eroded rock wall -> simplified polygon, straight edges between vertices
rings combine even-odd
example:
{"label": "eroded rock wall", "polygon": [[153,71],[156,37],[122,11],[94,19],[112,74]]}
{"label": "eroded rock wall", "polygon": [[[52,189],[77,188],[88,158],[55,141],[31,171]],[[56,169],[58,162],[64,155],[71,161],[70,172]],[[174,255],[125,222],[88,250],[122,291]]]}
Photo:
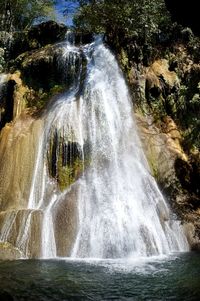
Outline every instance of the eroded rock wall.
{"label": "eroded rock wall", "polygon": [[[200,228],[200,193],[199,189],[200,177],[200,171],[199,167],[200,161],[199,135],[200,129],[198,121],[200,112],[199,89],[200,74],[199,71],[200,65],[199,60],[194,52],[183,41],[179,41],[165,51],[160,51],[158,56],[147,67],[142,64],[138,65],[134,62],[127,67],[127,61],[125,61],[126,66],[125,70],[130,85],[130,89],[135,107],[139,129],[145,152],[149,162],[152,172],[165,196],[183,222],[188,223],[193,226],[188,228],[192,234],[192,244],[195,248],[199,248]],[[125,60],[121,60],[122,66]],[[131,59],[127,56],[129,63]]]}

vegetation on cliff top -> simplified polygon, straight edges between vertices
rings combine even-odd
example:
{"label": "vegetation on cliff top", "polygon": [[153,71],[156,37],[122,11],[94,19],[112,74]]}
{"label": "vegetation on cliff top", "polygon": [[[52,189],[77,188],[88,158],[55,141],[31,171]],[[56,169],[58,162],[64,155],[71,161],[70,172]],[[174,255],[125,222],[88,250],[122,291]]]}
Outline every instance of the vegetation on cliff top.
{"label": "vegetation on cliff top", "polygon": [[30,27],[36,20],[40,21],[47,16],[51,16],[52,17],[54,12],[53,8],[54,0],[0,0],[0,30],[8,31],[15,30],[22,30]]}
{"label": "vegetation on cliff top", "polygon": [[79,4],[79,8],[74,16],[74,26],[80,30],[98,33],[105,33],[107,36],[120,41],[126,36],[130,36],[139,35],[147,40],[149,40],[153,34],[159,32],[162,27],[169,21],[169,14],[166,9],[164,0],[155,0],[151,1],[147,0],[137,0],[133,1],[129,0],[89,0],[88,1],[76,0]]}

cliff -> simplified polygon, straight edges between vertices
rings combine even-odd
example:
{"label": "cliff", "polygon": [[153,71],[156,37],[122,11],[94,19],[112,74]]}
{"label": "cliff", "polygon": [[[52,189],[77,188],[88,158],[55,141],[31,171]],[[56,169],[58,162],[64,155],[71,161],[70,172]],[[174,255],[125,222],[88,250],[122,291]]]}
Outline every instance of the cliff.
{"label": "cliff", "polygon": [[[156,179],[166,199],[188,229],[189,237],[194,248],[199,248],[200,228],[200,193],[199,124],[198,120],[200,96],[200,58],[199,54],[200,42],[189,29],[185,29],[179,26],[173,26],[168,34],[160,35],[150,44],[142,44],[137,37],[131,38],[124,37],[118,45],[113,44],[112,39],[106,41],[116,54],[129,84],[138,125],[138,129],[151,170],[152,174]],[[20,188],[15,180],[12,168],[8,169],[5,161],[11,158],[15,163],[15,154],[19,154],[21,150],[15,148],[16,139],[21,139],[22,143],[27,145],[29,158],[22,158],[27,165],[22,162],[20,171],[26,175],[26,180],[20,184],[24,187],[30,184],[30,174],[33,170],[34,144],[35,133],[40,130],[41,124],[40,116],[47,108],[57,94],[61,93],[70,87],[72,82],[77,75],[77,71],[81,63],[82,69],[80,80],[83,81],[85,76],[85,60],[82,54],[73,62],[73,67],[69,71],[66,79],[64,69],[67,65],[62,63],[63,51],[62,45],[67,29],[64,25],[52,22],[48,22],[34,27],[27,32],[8,37],[2,39],[1,45],[9,42],[6,53],[2,51],[2,68],[7,75],[2,78],[1,87],[0,118],[2,165],[6,168],[2,171],[1,176],[7,173],[6,179],[12,178],[16,189],[15,194],[4,194],[8,187],[2,187],[1,191],[4,198],[1,204],[2,213],[9,205],[9,210],[15,209],[17,202],[22,203],[28,196],[19,194]],[[58,164],[63,160],[61,153],[57,154],[59,142],[55,139],[57,133],[53,133],[51,149],[49,153],[52,161],[56,155],[58,165],[51,164],[50,173],[58,182],[60,189],[66,188],[63,184],[62,173],[67,171]],[[70,179],[68,184],[73,183],[81,174],[81,160],[78,155],[78,143],[69,147],[76,153],[72,168],[66,172],[74,175]],[[65,213],[62,208],[55,212],[60,222],[55,226],[59,234],[59,223],[65,223]],[[73,215],[73,205],[66,211],[72,212],[71,218],[68,222],[73,231],[70,235],[74,236],[76,219]],[[86,35],[81,38],[77,33],[75,43],[86,43],[91,41],[92,35]],[[41,212],[35,212],[34,223],[38,225],[41,223]],[[63,250],[70,243],[67,241],[62,244],[60,255],[64,255]],[[37,247],[30,246],[33,250],[33,256],[38,253]],[[39,237],[39,233],[31,233],[34,242],[34,235]],[[13,254],[16,250],[10,249],[9,254]],[[10,246],[4,245],[4,250]],[[58,239],[62,240],[61,233]],[[32,122],[37,121],[33,127]]]}
{"label": "cliff", "polygon": [[200,179],[200,135],[200,125],[199,121],[200,111],[200,92],[199,88],[200,80],[200,58],[199,54],[200,44],[200,40],[189,28],[185,28],[174,23],[169,29],[168,33],[164,32],[153,39],[147,44],[141,44],[139,37],[129,38],[125,37],[116,45],[112,39],[108,41],[118,57],[119,61],[128,81],[136,113],[141,138],[143,143],[144,149],[150,165],[152,173],[157,180],[161,190],[182,221],[190,224],[194,229],[194,237],[193,244],[194,248],[199,248],[200,228],[200,191],[199,187]]}

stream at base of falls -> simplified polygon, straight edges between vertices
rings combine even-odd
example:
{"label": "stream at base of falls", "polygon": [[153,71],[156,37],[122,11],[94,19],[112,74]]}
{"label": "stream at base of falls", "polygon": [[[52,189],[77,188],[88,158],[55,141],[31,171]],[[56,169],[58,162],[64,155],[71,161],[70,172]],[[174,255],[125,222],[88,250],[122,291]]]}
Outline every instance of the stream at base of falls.
{"label": "stream at base of falls", "polygon": [[23,301],[27,300],[32,301],[54,301],[95,300],[99,301],[112,300],[134,301],[153,300],[195,301],[200,300],[200,257],[198,253],[192,252],[176,254],[170,256],[145,259],[125,260],[72,260],[24,260],[5,262],[0,262],[0,301]]}
{"label": "stream at base of falls", "polygon": [[138,134],[132,103],[127,86],[122,73],[114,56],[99,37],[94,42],[81,48],[72,45],[67,42],[63,44],[61,66],[64,70],[63,76],[69,76],[73,83],[69,89],[49,104],[40,119],[30,121],[27,125],[19,119],[8,132],[5,141],[9,141],[4,150],[0,166],[0,178],[3,182],[0,186],[1,204],[0,227],[0,242],[4,251],[15,258],[14,251],[22,260],[0,262],[0,301],[44,301],[93,300],[97,301],[116,300],[124,301],[161,300],[200,301],[200,256],[190,251],[186,230],[168,205],[150,171]]}

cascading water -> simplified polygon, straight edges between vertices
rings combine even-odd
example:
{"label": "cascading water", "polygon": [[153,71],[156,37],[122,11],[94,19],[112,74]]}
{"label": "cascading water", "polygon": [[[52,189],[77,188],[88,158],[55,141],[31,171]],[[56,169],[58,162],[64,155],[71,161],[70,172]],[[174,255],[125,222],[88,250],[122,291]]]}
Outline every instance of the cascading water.
{"label": "cascading water", "polygon": [[[40,212],[41,228],[40,234],[36,239],[40,250],[35,256],[45,258],[60,256],[66,256],[76,258],[116,258],[148,256],[166,254],[175,251],[187,251],[189,247],[180,223],[173,216],[149,171],[136,130],[131,102],[125,81],[114,57],[109,50],[103,44],[99,38],[94,43],[79,48],[67,43],[63,46],[64,51],[62,61],[66,73],[72,77],[72,84],[69,90],[48,107],[42,118],[42,126],[38,133],[32,177],[24,220],[22,219],[15,243],[16,247],[23,245],[21,249],[26,257],[33,257],[29,246],[33,213]],[[5,220],[3,228],[0,233],[0,241],[7,241],[11,235],[12,227],[17,215],[15,210]]]}
{"label": "cascading water", "polygon": [[143,256],[161,254],[166,254],[172,251],[178,251],[187,249],[187,244],[179,224],[173,220],[170,211],[157,187],[154,178],[150,175],[137,134],[131,103],[125,82],[114,57],[104,46],[101,41],[95,44],[91,56],[87,52],[88,60],[88,72],[84,92],[80,100],[82,130],[90,147],[90,154],[91,166],[82,177],[80,185],[82,190],[79,202],[79,229],[74,247],[71,254],[72,257],[90,257],[107,258],[133,256]]}

